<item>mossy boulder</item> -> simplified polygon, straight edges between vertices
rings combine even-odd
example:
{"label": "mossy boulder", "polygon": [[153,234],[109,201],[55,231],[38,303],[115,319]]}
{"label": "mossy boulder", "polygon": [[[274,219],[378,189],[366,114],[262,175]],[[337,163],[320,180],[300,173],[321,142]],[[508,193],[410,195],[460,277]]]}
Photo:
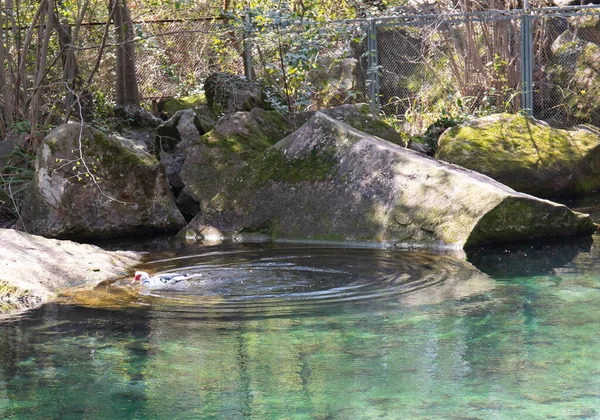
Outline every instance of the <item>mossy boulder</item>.
{"label": "mossy boulder", "polygon": [[274,111],[266,111],[257,107],[249,112],[237,112],[223,116],[212,131],[198,137],[196,141],[180,143],[174,154],[181,157],[182,161],[181,170],[177,173],[182,182],[183,190],[178,194],[177,202],[186,217],[192,218],[219,192],[225,183],[232,179],[239,170],[252,160],[289,133],[289,126],[282,115]]}
{"label": "mossy boulder", "polygon": [[452,165],[444,163],[359,131],[322,113],[316,113],[304,126],[269,149],[249,165],[242,169],[223,191],[213,198],[204,211],[194,218],[183,232],[189,238],[232,237],[245,233],[266,233],[275,239],[375,242],[405,246],[449,247],[458,248],[564,235],[589,234],[595,228],[589,216],[573,212],[564,206],[519,193],[483,175]]}
{"label": "mossy boulder", "polygon": [[[370,134],[399,145],[405,146],[406,140],[391,125],[387,123],[378,115],[373,113],[369,105],[364,103],[359,104],[346,104],[335,107],[319,110],[323,113],[334,119],[345,123],[360,131]],[[290,122],[297,127],[299,127],[308,121],[314,115],[316,111],[308,111],[289,118]]]}
{"label": "mossy boulder", "polygon": [[600,139],[597,128],[583,127],[567,130],[553,128],[544,123],[525,116],[505,114],[498,114],[475,119],[449,129],[440,137],[436,158],[462,166],[487,175],[521,192],[543,197],[574,196],[589,193],[600,189]]}
{"label": "mossy boulder", "polygon": [[173,191],[177,195],[183,188],[183,182],[179,175],[185,160],[185,152],[189,146],[197,141],[201,135],[206,134],[205,128],[195,112],[191,109],[185,109],[176,112],[172,117],[157,128],[155,138],[154,136],[153,150],[156,155],[164,166],[169,183]]}
{"label": "mossy boulder", "polygon": [[21,229],[41,236],[74,239],[98,239],[177,229],[185,223],[173,200],[163,167],[156,159],[141,148],[135,147],[125,139],[109,135],[86,125],[68,124],[56,128],[47,135],[38,151],[36,162],[36,175],[26,194],[21,211]]}
{"label": "mossy boulder", "polygon": [[197,109],[207,104],[206,96],[202,93],[197,95],[193,95],[176,98],[163,98],[158,101],[157,106],[157,111],[168,118],[172,117],[177,111],[188,109]]}
{"label": "mossy boulder", "polygon": [[[238,171],[277,142],[293,132],[315,113],[304,113],[290,117],[285,117],[276,112],[256,108],[249,112],[239,112],[226,115],[220,118],[213,130],[201,136],[197,133],[190,137],[191,141],[185,140],[178,144],[173,153],[161,154],[161,161],[166,163],[170,181],[177,178],[181,184],[171,184],[177,195],[177,204],[187,218],[191,219],[221,190],[223,186],[235,176]],[[368,105],[345,105],[324,110],[324,113],[359,129],[402,145],[402,138],[392,127],[370,112]],[[174,178],[171,168],[180,168]],[[190,132],[194,131],[189,124]],[[191,115],[186,120],[191,121]]]}

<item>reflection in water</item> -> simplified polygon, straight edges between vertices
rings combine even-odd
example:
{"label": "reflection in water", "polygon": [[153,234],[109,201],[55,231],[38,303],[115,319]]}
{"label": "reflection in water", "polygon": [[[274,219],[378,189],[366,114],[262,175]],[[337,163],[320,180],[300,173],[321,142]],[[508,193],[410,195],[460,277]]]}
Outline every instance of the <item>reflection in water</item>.
{"label": "reflection in water", "polygon": [[491,276],[498,277],[518,277],[542,275],[552,273],[557,269],[571,262],[581,253],[590,251],[594,240],[590,237],[583,237],[569,238],[553,241],[539,241],[477,249],[468,252],[468,260],[481,271]]}
{"label": "reflection in water", "polygon": [[[600,363],[598,330],[600,322],[600,267],[586,251],[552,274],[494,280],[464,262],[444,256],[395,251],[249,247],[211,251],[212,255],[159,256],[146,267],[149,271],[201,271],[204,279],[184,290],[139,295],[124,282],[102,287],[95,301],[82,301],[90,307],[65,304],[47,305],[10,322],[5,321],[0,329],[0,413],[1,417],[114,419],[119,418],[275,419],[472,418],[594,418],[600,416]],[[93,307],[112,300],[127,304],[124,309],[98,309]]]}

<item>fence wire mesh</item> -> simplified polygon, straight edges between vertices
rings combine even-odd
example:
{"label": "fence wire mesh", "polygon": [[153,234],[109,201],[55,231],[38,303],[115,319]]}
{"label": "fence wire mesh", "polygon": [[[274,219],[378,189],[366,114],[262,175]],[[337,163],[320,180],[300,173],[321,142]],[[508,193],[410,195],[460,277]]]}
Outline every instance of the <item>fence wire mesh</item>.
{"label": "fence wire mesh", "polygon": [[576,14],[570,13],[555,13],[549,16],[540,16],[535,19],[534,32],[536,36],[534,43],[535,58],[534,73],[534,115],[556,127],[567,127],[584,123],[600,126],[600,53],[600,9],[586,9]]}
{"label": "fence wire mesh", "polygon": [[385,113],[393,114],[406,123],[408,129],[414,133],[422,132],[441,115],[454,116],[496,112],[517,112],[521,105],[520,89],[521,83],[520,24],[518,20],[500,13],[491,14],[474,18],[435,16],[428,18],[417,16],[400,20],[386,19],[377,25],[377,42],[380,72],[380,107]]}
{"label": "fence wire mesh", "polygon": [[[244,53],[249,50],[253,78],[265,85],[269,102],[275,109],[300,111],[371,100],[378,103],[384,113],[396,116],[410,133],[421,133],[440,116],[474,115],[497,112],[518,112],[523,106],[523,66],[526,58],[533,71],[533,97],[531,113],[557,127],[586,123],[600,125],[600,33],[600,7],[589,7],[499,11],[451,15],[421,15],[333,22],[248,22],[243,18],[148,22],[135,23],[137,75],[141,95],[144,99],[192,94],[202,89],[204,80],[214,71],[245,74]],[[106,47],[99,60],[99,47],[103,42],[104,24],[83,26],[73,49],[81,75],[85,78],[98,66],[91,87],[97,104],[114,100],[116,40],[112,26],[107,32]],[[42,101],[47,109],[64,98],[64,83],[54,82],[62,79],[60,59],[48,68]],[[531,19],[533,56],[522,56],[523,21],[525,15]],[[49,46],[55,57],[60,57],[59,45],[55,42]],[[36,53],[34,42],[27,53],[33,57]],[[7,47],[7,52],[17,55],[19,49]],[[27,80],[30,90],[34,81]],[[32,35],[40,37],[41,29]]]}
{"label": "fence wire mesh", "polygon": [[136,44],[136,49],[138,68],[138,78],[140,85],[140,92],[143,97],[154,97],[173,96],[192,93],[202,87],[204,79],[212,73],[217,71],[243,74],[244,70],[241,54],[243,41],[243,35],[240,27],[223,21],[202,20],[186,22],[154,23],[139,25],[137,29],[140,40]]}
{"label": "fence wire mesh", "polygon": [[[379,79],[378,98],[383,112],[396,115],[412,133],[423,132],[435,119],[446,116],[453,116],[525,111],[555,127],[568,127],[583,123],[600,125],[600,54],[600,8],[593,6],[573,8],[550,8],[528,11],[484,12],[476,14],[421,16],[380,19],[377,24],[377,47]],[[532,56],[524,58],[531,61],[524,64],[522,54],[524,47],[522,33],[525,16],[532,20]],[[523,110],[523,87],[527,82],[523,69],[528,65],[532,70],[532,110]]]}
{"label": "fence wire mesh", "polygon": [[[201,90],[204,79],[213,72],[220,71],[236,73],[243,73],[243,62],[240,54],[243,36],[240,28],[233,24],[224,22],[220,19],[200,19],[188,21],[173,21],[143,22],[135,24],[135,49],[138,81],[141,97],[146,99],[184,95]],[[113,32],[111,29],[99,70],[99,77],[95,78],[94,90],[111,99],[114,98],[116,49]],[[88,47],[78,51],[78,62],[85,69],[95,61],[101,41],[103,28],[99,26],[87,27],[81,39],[81,44]]]}
{"label": "fence wire mesh", "polygon": [[365,31],[360,22],[349,22],[294,22],[253,28],[251,40],[252,46],[252,65],[255,77],[269,87],[268,98],[273,106],[294,111],[302,111],[351,103],[366,101],[365,88],[366,74],[362,61],[365,50],[364,41]]}

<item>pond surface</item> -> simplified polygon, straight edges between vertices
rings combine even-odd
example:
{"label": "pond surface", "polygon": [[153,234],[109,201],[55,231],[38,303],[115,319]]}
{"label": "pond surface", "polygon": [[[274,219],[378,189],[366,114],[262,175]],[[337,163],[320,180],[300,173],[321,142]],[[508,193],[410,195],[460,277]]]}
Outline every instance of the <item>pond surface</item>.
{"label": "pond surface", "polygon": [[201,275],[172,290],[134,290],[127,279],[99,288],[97,298],[91,295],[54,304],[0,321],[0,418],[38,419],[495,419],[600,418],[600,264],[598,244],[586,240],[536,246],[527,245],[476,252],[465,261],[451,256],[394,250],[259,246],[198,248],[183,246],[152,254],[146,269],[151,272],[181,271]]}

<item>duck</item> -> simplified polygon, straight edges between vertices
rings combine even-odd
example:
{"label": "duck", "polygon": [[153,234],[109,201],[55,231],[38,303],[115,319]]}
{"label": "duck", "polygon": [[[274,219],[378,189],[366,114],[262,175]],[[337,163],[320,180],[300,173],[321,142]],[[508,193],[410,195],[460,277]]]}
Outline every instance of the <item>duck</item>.
{"label": "duck", "polygon": [[160,274],[150,276],[147,272],[143,271],[136,271],[134,277],[134,282],[140,282],[141,285],[150,288],[164,288],[175,285],[190,278],[195,277],[201,276],[201,274],[176,273]]}

